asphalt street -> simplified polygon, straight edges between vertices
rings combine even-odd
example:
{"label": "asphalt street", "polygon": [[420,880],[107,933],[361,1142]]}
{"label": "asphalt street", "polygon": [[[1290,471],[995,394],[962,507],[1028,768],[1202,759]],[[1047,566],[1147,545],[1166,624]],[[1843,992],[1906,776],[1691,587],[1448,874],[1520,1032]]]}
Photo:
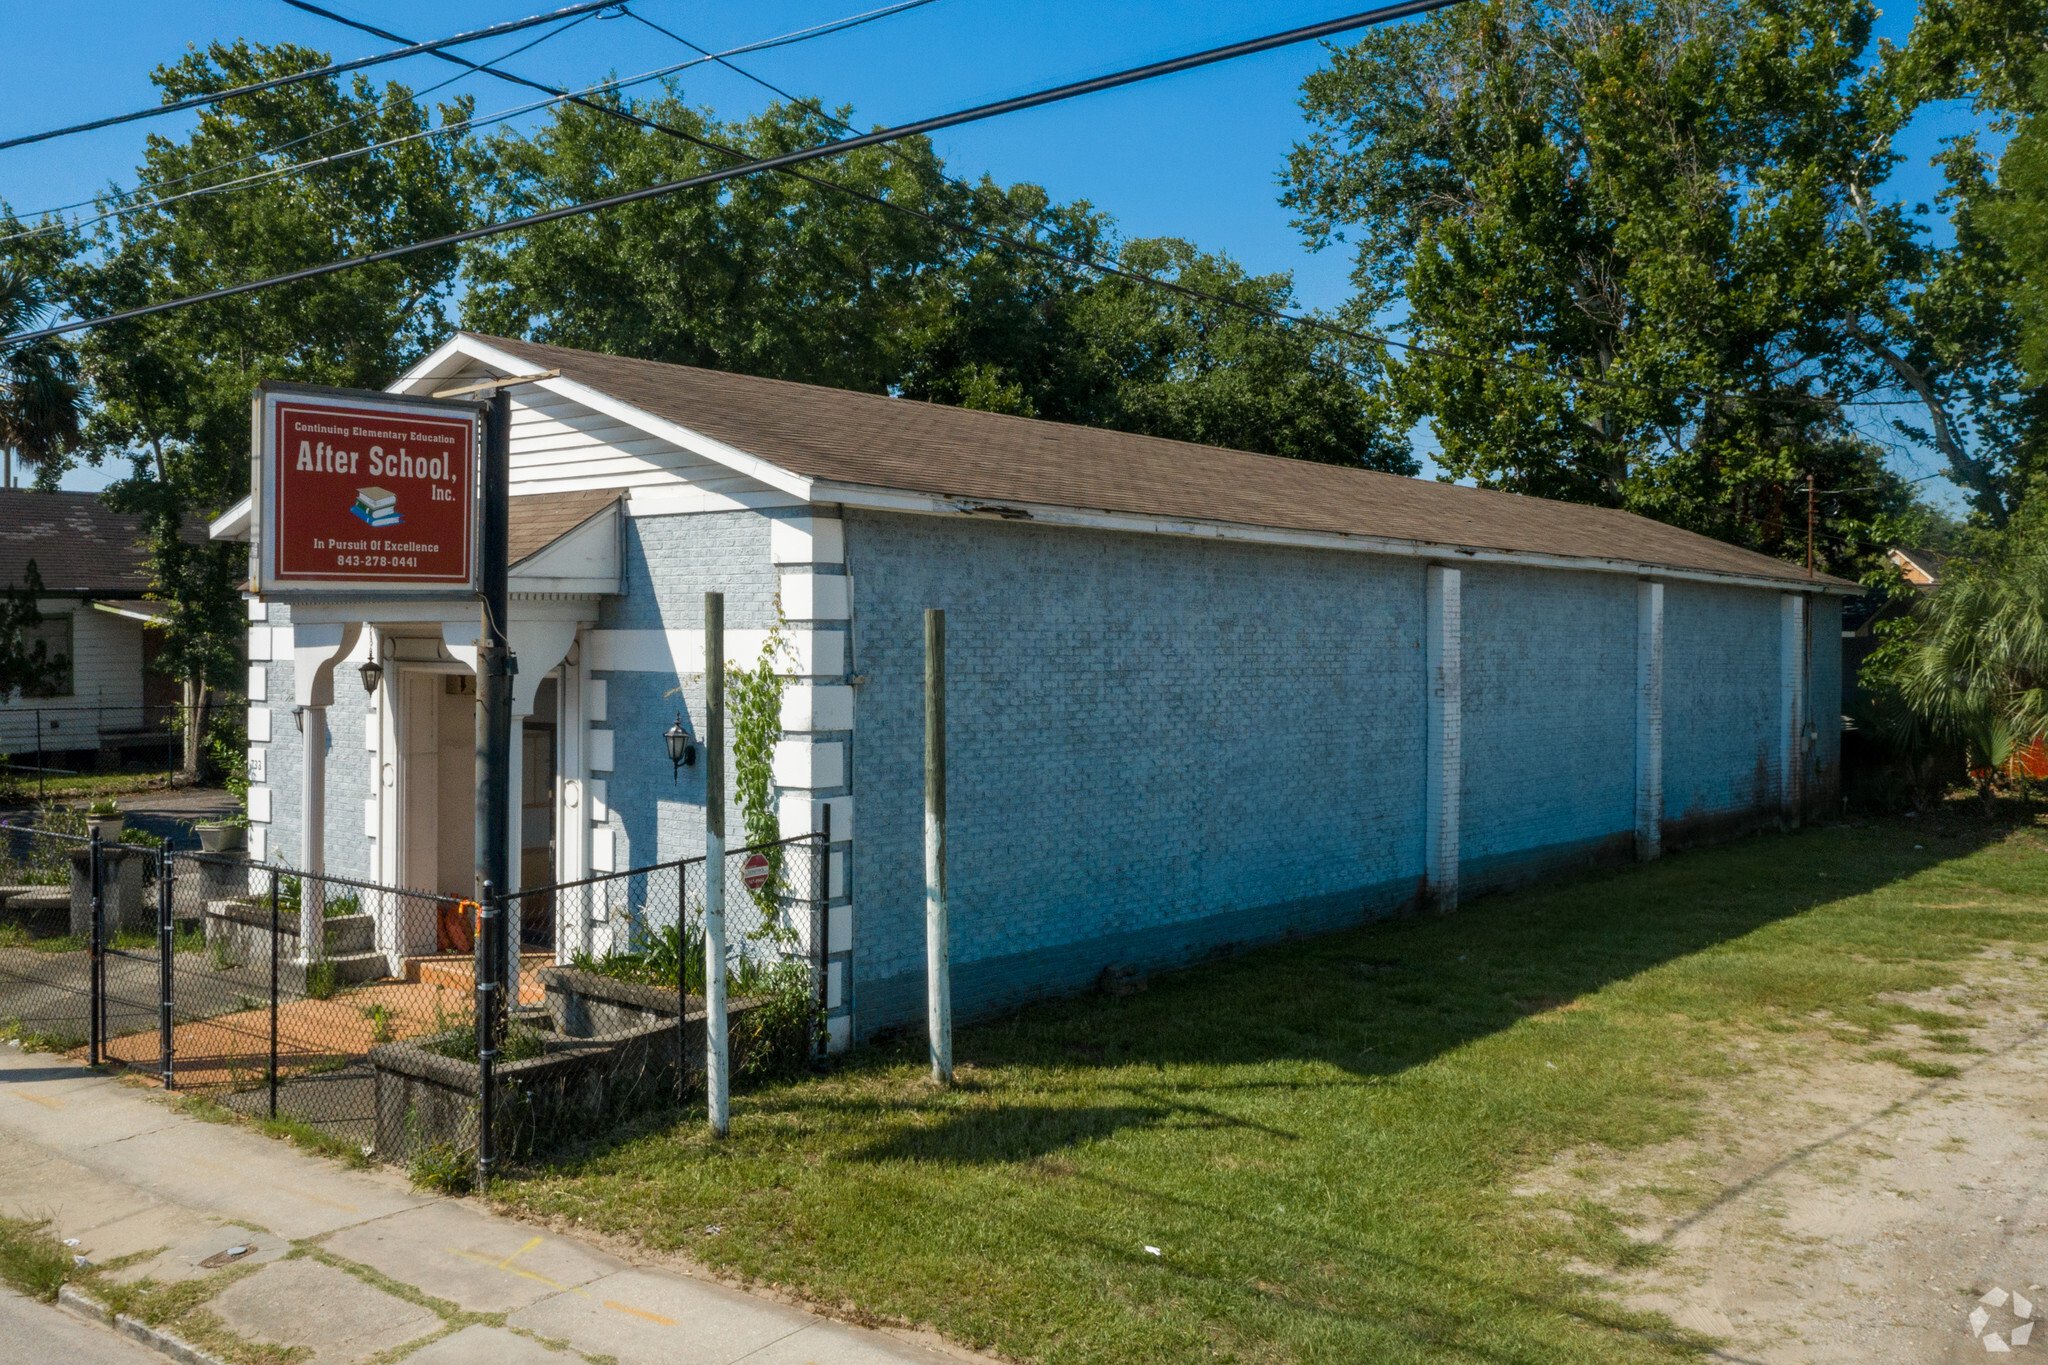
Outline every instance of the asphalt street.
{"label": "asphalt street", "polygon": [[0,1287],[0,1365],[49,1365],[56,1361],[68,1365],[164,1365],[165,1357],[101,1324],[89,1322],[70,1313]]}

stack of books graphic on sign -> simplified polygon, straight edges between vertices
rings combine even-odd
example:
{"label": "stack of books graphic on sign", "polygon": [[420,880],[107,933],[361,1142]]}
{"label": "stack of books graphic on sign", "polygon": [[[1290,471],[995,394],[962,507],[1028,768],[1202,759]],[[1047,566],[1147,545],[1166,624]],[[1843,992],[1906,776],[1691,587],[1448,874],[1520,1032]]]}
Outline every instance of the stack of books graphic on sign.
{"label": "stack of books graphic on sign", "polygon": [[357,498],[351,510],[356,516],[373,527],[381,528],[401,524],[403,519],[396,509],[396,495],[380,487],[359,488]]}

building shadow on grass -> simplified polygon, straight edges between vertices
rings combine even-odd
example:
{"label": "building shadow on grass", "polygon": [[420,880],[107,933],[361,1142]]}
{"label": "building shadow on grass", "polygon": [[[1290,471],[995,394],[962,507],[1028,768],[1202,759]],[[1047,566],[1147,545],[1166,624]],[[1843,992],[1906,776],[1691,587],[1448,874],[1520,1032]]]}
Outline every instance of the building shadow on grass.
{"label": "building shadow on grass", "polygon": [[[1042,1004],[958,1031],[955,1055],[970,1067],[1035,1069],[1055,1088],[1063,1072],[1088,1091],[1113,1090],[1123,1104],[967,1103],[933,1122],[902,1130],[875,1113],[888,1132],[850,1155],[856,1160],[988,1163],[1037,1159],[1068,1145],[1132,1128],[1251,1126],[1284,1140],[1294,1136],[1196,1102],[1250,1089],[1297,1088],[1304,1093],[1378,1083],[1537,1014],[1575,1011],[1594,992],[1669,962],[1709,950],[1832,901],[1876,891],[1965,851],[1956,847],[1916,850],[1898,832],[1834,829],[1767,837],[1471,900],[1453,915],[1386,919],[1328,935],[1286,942],[1156,976],[1143,993],[1122,997],[1093,995]],[[921,1035],[868,1050],[872,1062],[891,1066],[925,1051]],[[1250,1070],[1283,1060],[1319,1064],[1311,1077],[1280,1080]],[[1144,1073],[1190,1066],[1208,1074],[1179,1086]]]}

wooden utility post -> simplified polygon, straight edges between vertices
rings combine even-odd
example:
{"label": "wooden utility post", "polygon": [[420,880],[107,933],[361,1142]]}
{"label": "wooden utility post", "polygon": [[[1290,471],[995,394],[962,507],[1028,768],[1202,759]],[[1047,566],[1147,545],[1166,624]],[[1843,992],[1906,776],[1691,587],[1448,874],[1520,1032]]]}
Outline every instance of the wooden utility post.
{"label": "wooden utility post", "polygon": [[925,827],[927,932],[928,1026],[933,1081],[948,1086],[953,1082],[948,915],[946,890],[945,621],[943,609],[928,609],[925,614]]}
{"label": "wooden utility post", "polygon": [[708,1115],[712,1133],[723,1138],[729,1131],[729,1086],[725,922],[725,697],[722,593],[706,592],[704,602],[706,838],[704,932]]}
{"label": "wooden utility post", "polygon": [[1810,471],[1807,478],[1808,512],[1806,570],[1806,576],[1810,579],[1814,577],[1815,569],[1814,539],[1815,533],[1815,483],[1814,476]]}

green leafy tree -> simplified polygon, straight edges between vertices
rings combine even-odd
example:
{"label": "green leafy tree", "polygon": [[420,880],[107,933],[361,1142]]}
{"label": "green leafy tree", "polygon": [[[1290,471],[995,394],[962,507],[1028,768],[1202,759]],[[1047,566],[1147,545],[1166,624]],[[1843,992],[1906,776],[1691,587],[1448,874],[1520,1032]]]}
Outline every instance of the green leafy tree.
{"label": "green leafy tree", "polygon": [[1903,107],[1916,108],[1932,100],[1967,99],[1991,132],[2012,135],[2001,157],[1987,153],[1977,133],[1951,137],[1935,160],[1946,180],[1938,208],[1950,218],[1954,242],[1925,252],[1922,274],[1900,293],[1891,324],[1900,342],[1883,357],[1925,407],[1925,424],[1900,423],[1903,433],[1936,446],[1988,525],[2004,525],[2048,461],[2048,267],[2048,132],[2039,119],[2048,101],[2048,4],[2041,0],[1932,0],[1920,7],[1908,45],[1885,53],[1885,78]]}
{"label": "green leafy tree", "polygon": [[[244,549],[206,543],[193,526],[248,493],[249,400],[257,380],[275,378],[377,389],[443,334],[458,262],[451,252],[428,253],[93,330],[78,347],[98,402],[84,434],[93,458],[128,457],[133,472],[105,495],[114,506],[142,514],[150,544],[153,591],[168,609],[162,664],[185,684],[187,768],[199,760],[209,688],[235,682],[243,617],[237,590],[247,575]],[[111,312],[457,230],[471,222],[464,100],[440,107],[442,134],[346,156],[435,126],[405,87],[355,79],[348,87],[333,79],[307,81],[211,105],[183,140],[151,136],[137,178],[166,187],[154,206],[110,217],[61,274],[80,313]],[[167,99],[214,91],[322,65],[326,55],[296,46],[238,43],[193,52],[152,75]],[[273,174],[298,161],[339,157],[302,173]]]}
{"label": "green leafy tree", "polygon": [[44,621],[38,603],[44,587],[36,561],[30,559],[26,566],[23,581],[0,590],[0,702],[21,696],[49,695],[70,666],[68,656],[51,653],[46,640],[31,638],[30,631]]}
{"label": "green leafy tree", "polygon": [[[467,325],[571,346],[1372,467],[1413,469],[1405,444],[1387,437],[1386,410],[1372,386],[1377,358],[1358,345],[1259,315],[1292,305],[1288,276],[1250,277],[1232,262],[1174,240],[1117,244],[1111,222],[1085,204],[1055,205],[1038,186],[955,183],[925,140],[909,139],[808,168],[854,194],[790,175],[758,176],[549,225],[471,254]],[[489,141],[488,201],[494,213],[526,211],[727,166],[731,156],[596,110],[566,105],[534,136],[503,132]],[[673,92],[623,109],[752,157],[826,140],[838,126],[817,110],[778,105],[747,121],[722,123]],[[1242,310],[1080,270],[988,235],[1071,255],[1111,261],[1249,305]]]}
{"label": "green leafy tree", "polygon": [[[1893,378],[1864,338],[1882,336],[1897,282],[1919,268],[1913,221],[1873,195],[1896,162],[1890,141],[1905,116],[1886,85],[1865,73],[1871,8],[1860,0],[1714,0],[1706,5],[1489,0],[1369,34],[1304,83],[1310,132],[1288,161],[1286,198],[1311,246],[1355,245],[1353,321],[1396,315],[1413,342],[1394,374],[1404,414],[1430,423],[1446,476],[1522,492],[1621,506],[1774,553],[1803,557],[1807,478],[1839,493],[1824,507],[1830,546],[1907,500],[1837,403]],[[1844,561],[1823,545],[1823,566]]]}
{"label": "green leafy tree", "polygon": [[[15,346],[0,353],[0,448],[5,450],[5,485],[14,486],[16,460],[37,471],[38,485],[52,488],[63,470],[63,456],[78,443],[85,400],[75,353],[59,344],[47,342]],[[48,284],[19,262],[0,257],[0,334],[27,330],[43,320],[51,307]],[[0,233],[19,230],[11,215],[0,211]]]}

